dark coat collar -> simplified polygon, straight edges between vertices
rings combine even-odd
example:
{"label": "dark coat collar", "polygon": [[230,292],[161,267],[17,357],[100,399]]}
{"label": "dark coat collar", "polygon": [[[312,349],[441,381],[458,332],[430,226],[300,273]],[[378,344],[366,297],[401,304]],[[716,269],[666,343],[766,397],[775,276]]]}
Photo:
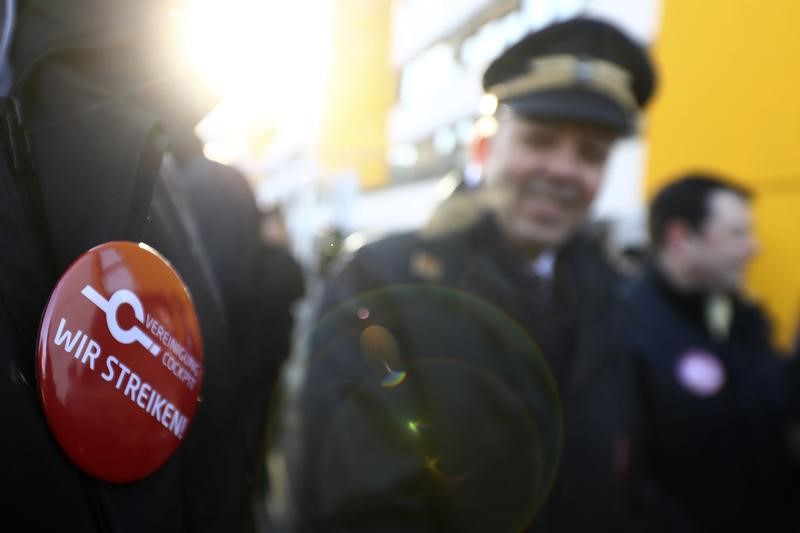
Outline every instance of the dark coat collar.
{"label": "dark coat collar", "polygon": [[[611,268],[594,240],[582,232],[578,232],[558,253],[556,261],[552,305],[553,316],[571,322],[574,333],[574,344],[568,355],[572,358],[571,369],[564,389],[574,394],[604,374],[606,369],[615,362],[615,350],[610,346],[616,335],[611,329],[617,329],[618,305],[621,298],[623,285],[621,276]],[[530,261],[523,257],[503,234],[494,215],[486,214],[471,226],[453,234],[419,242],[417,247],[434,260],[441,258],[442,273],[438,282],[459,287],[466,281],[469,285],[470,272],[479,272],[484,282],[494,283],[487,278],[495,277],[495,286],[506,286],[503,292],[506,296],[526,289],[533,275],[530,270]],[[512,307],[519,312],[518,306],[522,301],[515,297]]]}
{"label": "dark coat collar", "polygon": [[[680,289],[672,283],[662,269],[654,262],[650,262],[645,270],[645,280],[650,283],[657,293],[663,297],[686,319],[690,322],[707,330],[706,319],[706,309],[711,295],[706,291],[693,289],[689,290]],[[741,300],[731,292],[724,294],[730,298],[734,306],[734,314],[741,310]]]}

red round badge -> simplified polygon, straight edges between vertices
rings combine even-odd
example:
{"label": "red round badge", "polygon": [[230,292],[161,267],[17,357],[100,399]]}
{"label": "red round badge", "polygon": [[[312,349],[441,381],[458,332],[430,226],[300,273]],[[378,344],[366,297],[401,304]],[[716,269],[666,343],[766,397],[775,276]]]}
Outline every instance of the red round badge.
{"label": "red round badge", "polygon": [[184,439],[196,409],[203,375],[203,357],[199,325],[188,290],[177,273],[163,257],[147,245],[128,242],[110,242],[91,249],[75,261],[58,282],[45,310],[38,341],[37,370],[39,392],[48,424],[63,450],[81,469],[98,478],[114,482],[130,482],[146,477],[164,464]]}

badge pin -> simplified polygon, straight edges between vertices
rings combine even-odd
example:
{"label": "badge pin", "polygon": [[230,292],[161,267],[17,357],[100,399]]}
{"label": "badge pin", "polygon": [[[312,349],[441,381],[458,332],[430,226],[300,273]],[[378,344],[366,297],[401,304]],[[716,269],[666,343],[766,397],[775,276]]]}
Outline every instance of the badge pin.
{"label": "badge pin", "polygon": [[77,466],[92,476],[111,482],[129,482],[147,477],[170,459],[185,437],[198,404],[203,373],[203,356],[199,325],[189,292],[179,275],[164,258],[149,246],[128,242],[110,242],[91,249],[75,261],[59,280],[47,304],[39,334],[37,360],[38,389],[48,425],[62,449]]}
{"label": "badge pin", "polygon": [[679,357],[676,366],[676,377],[680,385],[693,394],[700,397],[710,397],[715,395],[724,387],[726,380],[726,371],[719,358],[707,351],[699,349],[693,349],[686,352]]}

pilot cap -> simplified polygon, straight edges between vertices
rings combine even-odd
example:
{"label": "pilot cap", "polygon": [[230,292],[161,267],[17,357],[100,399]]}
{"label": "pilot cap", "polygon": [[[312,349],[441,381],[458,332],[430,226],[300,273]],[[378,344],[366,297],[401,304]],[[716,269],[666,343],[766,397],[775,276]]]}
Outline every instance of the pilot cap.
{"label": "pilot cap", "polygon": [[575,18],[548,26],[528,35],[505,51],[488,66],[483,78],[483,90],[522,116],[547,120],[565,120],[604,126],[628,134],[635,129],[639,114],[650,98],[655,88],[655,74],[650,60],[642,47],[619,29],[607,22],[588,18]]}

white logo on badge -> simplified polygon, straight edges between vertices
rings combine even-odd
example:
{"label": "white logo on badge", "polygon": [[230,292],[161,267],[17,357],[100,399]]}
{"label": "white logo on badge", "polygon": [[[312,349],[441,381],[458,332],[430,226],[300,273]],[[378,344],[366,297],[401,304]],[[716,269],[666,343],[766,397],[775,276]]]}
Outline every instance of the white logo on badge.
{"label": "white logo on badge", "polygon": [[121,305],[126,304],[132,308],[136,319],[144,325],[145,319],[143,305],[139,299],[132,291],[125,289],[119,289],[107,300],[90,285],[86,285],[81,291],[84,296],[105,313],[107,326],[112,336],[119,342],[123,344],[131,344],[137,341],[154,356],[158,356],[162,348],[156,343],[141,329],[135,325],[126,330],[121,327],[117,320],[117,311]]}
{"label": "white logo on badge", "polygon": [[709,397],[718,393],[724,385],[726,380],[726,372],[720,360],[709,352],[701,350],[689,350],[678,359],[676,367],[676,374],[678,382],[689,391],[698,396]]}

